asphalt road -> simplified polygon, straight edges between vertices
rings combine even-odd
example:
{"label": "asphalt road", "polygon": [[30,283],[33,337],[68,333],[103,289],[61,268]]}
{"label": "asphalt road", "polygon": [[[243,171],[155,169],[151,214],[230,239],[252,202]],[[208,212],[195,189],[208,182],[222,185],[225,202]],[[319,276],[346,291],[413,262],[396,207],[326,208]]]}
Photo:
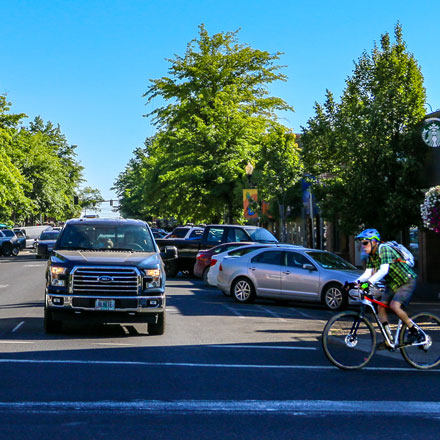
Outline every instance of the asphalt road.
{"label": "asphalt road", "polygon": [[[395,439],[437,437],[440,430],[440,370],[418,371],[407,365],[398,353],[378,352],[365,370],[346,373],[330,365],[322,352],[319,339],[323,326],[332,314],[321,307],[295,303],[277,303],[261,300],[251,305],[241,305],[200,281],[180,277],[168,281],[167,328],[164,336],[148,336],[144,326],[68,326],[62,334],[50,336],[44,334],[42,321],[45,261],[35,259],[33,254],[21,254],[15,258],[0,258],[0,439],[82,439],[87,438],[126,439],[226,439]],[[429,310],[440,315],[439,303],[415,303],[412,310]]]}

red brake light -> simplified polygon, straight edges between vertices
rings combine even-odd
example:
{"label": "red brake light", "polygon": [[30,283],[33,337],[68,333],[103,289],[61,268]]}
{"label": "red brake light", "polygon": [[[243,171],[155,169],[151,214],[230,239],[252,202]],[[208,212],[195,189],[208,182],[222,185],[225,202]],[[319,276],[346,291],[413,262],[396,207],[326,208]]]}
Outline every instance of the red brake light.
{"label": "red brake light", "polygon": [[224,270],[222,269],[222,265],[220,262],[219,271],[220,271]]}
{"label": "red brake light", "polygon": [[217,260],[215,259],[211,259],[210,266],[214,266],[217,262]]}

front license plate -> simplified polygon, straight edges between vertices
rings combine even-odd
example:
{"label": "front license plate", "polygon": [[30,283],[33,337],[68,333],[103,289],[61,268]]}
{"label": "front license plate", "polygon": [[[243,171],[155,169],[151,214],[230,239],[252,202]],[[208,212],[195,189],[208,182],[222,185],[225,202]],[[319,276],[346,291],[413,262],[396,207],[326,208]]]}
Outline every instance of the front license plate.
{"label": "front license plate", "polygon": [[95,303],[95,309],[98,310],[115,310],[115,300],[105,300],[97,299]]}

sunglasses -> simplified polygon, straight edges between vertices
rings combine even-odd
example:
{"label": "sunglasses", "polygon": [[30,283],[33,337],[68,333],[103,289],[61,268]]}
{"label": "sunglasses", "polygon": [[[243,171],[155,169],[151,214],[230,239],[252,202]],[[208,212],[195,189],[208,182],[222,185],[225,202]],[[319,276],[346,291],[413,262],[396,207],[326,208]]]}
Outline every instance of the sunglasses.
{"label": "sunglasses", "polygon": [[364,246],[366,246],[372,242],[368,241],[363,241],[360,243]]}

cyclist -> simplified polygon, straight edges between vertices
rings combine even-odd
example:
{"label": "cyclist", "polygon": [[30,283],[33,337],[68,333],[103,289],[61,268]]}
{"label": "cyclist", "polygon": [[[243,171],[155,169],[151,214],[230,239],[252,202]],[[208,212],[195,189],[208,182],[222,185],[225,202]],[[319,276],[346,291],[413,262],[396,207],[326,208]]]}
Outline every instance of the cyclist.
{"label": "cyclist", "polygon": [[[367,282],[373,286],[382,279],[386,286],[386,290],[381,299],[383,303],[388,304],[393,311],[403,322],[407,324],[409,330],[407,343],[411,343],[418,339],[419,332],[401,306],[407,306],[412,296],[416,286],[416,278],[417,276],[411,268],[392,247],[385,244],[381,244],[380,233],[375,229],[367,229],[357,235],[356,240],[361,240],[362,247],[368,257],[365,272],[358,278],[357,283],[363,283]],[[384,327],[388,328],[388,318],[386,310],[383,306],[379,306],[378,311],[379,317]],[[377,349],[385,349],[385,343],[379,343]]]}

